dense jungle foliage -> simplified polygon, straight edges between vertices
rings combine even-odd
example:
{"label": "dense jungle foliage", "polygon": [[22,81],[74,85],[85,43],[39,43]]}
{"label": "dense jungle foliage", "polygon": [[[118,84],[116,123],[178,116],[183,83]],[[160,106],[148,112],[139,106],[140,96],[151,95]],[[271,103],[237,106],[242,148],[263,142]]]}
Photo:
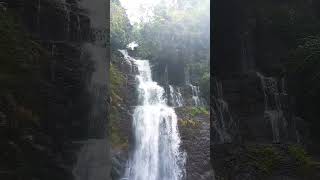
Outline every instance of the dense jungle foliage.
{"label": "dense jungle foliage", "polygon": [[[133,41],[137,42],[139,46],[136,50],[135,55],[141,58],[152,60],[151,61],[154,66],[161,66],[172,65],[184,77],[184,72],[187,68],[191,75],[191,81],[200,85],[200,87],[203,97],[209,97],[209,80],[210,40],[210,17],[209,15],[210,1],[199,2],[194,0],[186,1],[178,1],[177,5],[172,7],[164,5],[166,3],[159,3],[155,8],[154,14],[147,22],[131,24],[121,4],[118,0],[113,0],[111,3],[111,47],[114,51],[119,48],[125,48],[128,43]],[[173,76],[176,74],[170,74]]]}

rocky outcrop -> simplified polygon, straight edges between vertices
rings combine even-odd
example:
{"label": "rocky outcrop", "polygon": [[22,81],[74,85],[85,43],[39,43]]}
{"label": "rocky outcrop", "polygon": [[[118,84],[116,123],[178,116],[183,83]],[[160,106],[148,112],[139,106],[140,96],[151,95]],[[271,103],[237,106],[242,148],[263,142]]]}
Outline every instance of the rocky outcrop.
{"label": "rocky outcrop", "polygon": [[211,167],[210,160],[210,125],[209,116],[208,112],[204,109],[200,110],[195,107],[189,106],[182,106],[184,107],[175,108],[178,118],[178,126],[181,138],[181,146],[182,150],[186,153],[186,179],[189,180],[198,179],[205,180],[209,180],[213,179],[213,171]]}
{"label": "rocky outcrop", "polygon": [[[63,0],[5,0],[0,3],[8,13],[14,14],[20,24],[19,26],[35,44],[39,45],[46,55],[46,59],[40,59],[48,64],[42,69],[40,86],[35,87],[39,93],[32,98],[38,100],[33,102],[34,107],[39,107],[38,126],[30,128],[29,140],[22,140],[19,134],[22,129],[15,129],[12,135],[3,138],[16,150],[10,158],[18,157],[17,161],[12,160],[12,165],[4,176],[0,175],[5,179],[74,179],[73,168],[78,160],[77,154],[84,145],[75,141],[91,138],[104,138],[107,124],[107,93],[107,76],[108,58],[106,48],[97,41],[98,34],[101,30],[97,22],[92,20],[92,8],[97,2],[91,2],[89,7],[87,1]],[[13,111],[0,109],[8,117]],[[0,103],[6,103],[2,107],[7,107],[9,102],[5,100]],[[20,105],[18,101],[12,108],[16,109]],[[104,14],[99,14],[101,19],[105,22]],[[15,121],[15,117],[8,120]],[[9,101],[14,102],[15,97]],[[104,169],[108,174],[108,168]],[[20,157],[21,151],[24,155]],[[102,41],[106,40],[102,37]]]}
{"label": "rocky outcrop", "polygon": [[[292,13],[292,17],[297,17],[302,14],[308,17],[314,17],[314,10],[310,7],[314,2],[283,1],[279,2],[263,1],[259,2],[232,0],[227,3],[219,0],[214,3],[213,16],[213,34],[212,55],[214,60],[211,64],[211,96],[211,115],[211,160],[218,179],[277,179],[282,177],[275,170],[261,177],[261,172],[252,171],[253,166],[242,167],[242,162],[233,159],[239,159],[250,154],[244,147],[248,144],[253,144],[262,149],[267,145],[275,149],[281,157],[286,158],[285,151],[279,149],[279,145],[285,147],[289,144],[309,144],[308,135],[310,131],[307,127],[307,119],[301,118],[306,116],[301,113],[301,107],[297,104],[301,99],[292,83],[297,83],[297,78],[286,74],[284,62],[293,43],[287,40],[293,37],[284,35],[283,31],[286,26],[292,22],[281,19],[281,13]],[[286,165],[280,163],[277,167],[279,171],[285,171],[287,166],[291,166],[293,162],[288,160]],[[283,177],[289,179],[303,179],[304,177],[292,171],[297,177]],[[230,162],[222,162],[224,159],[230,159]],[[224,173],[218,173],[225,171],[222,169],[229,169]],[[287,29],[288,35],[291,31]]]}
{"label": "rocky outcrop", "polygon": [[[111,84],[117,87],[110,87],[115,88],[116,92],[120,99],[112,99],[111,102],[112,107],[111,114],[112,112],[111,120],[112,128],[116,128],[118,130],[116,132],[112,132],[111,138],[114,138],[112,146],[111,157],[112,155],[112,179],[119,179],[124,175],[129,155],[133,147],[133,143],[132,120],[132,116],[134,108],[137,104],[138,95],[136,91],[137,82],[135,77],[137,73],[136,66],[130,61],[128,61],[124,55],[117,50],[111,52],[111,56],[112,54],[111,62],[119,72],[118,76],[122,76],[123,78],[120,86],[116,86],[116,84]],[[121,140],[115,141],[116,138],[120,138]]]}
{"label": "rocky outcrop", "polygon": [[282,144],[273,145],[271,144],[225,144],[214,147],[213,152],[215,156],[214,161],[215,177],[217,180],[224,179],[233,179],[237,180],[248,179],[261,179],[272,180],[285,179],[289,180],[312,179],[318,179],[319,177],[316,172],[317,166],[309,162],[302,160],[304,158],[297,158],[298,156],[303,157],[303,149],[294,145]]}
{"label": "rocky outcrop", "polygon": [[[290,105],[288,94],[279,88],[280,84],[278,80],[265,77],[260,74],[255,72],[241,75],[232,79],[224,80],[220,82],[215,81],[220,87],[219,91],[223,91],[223,98],[224,104],[214,106],[215,114],[219,114],[222,111],[220,106],[228,106],[230,115],[234,121],[228,122],[231,120],[224,119],[225,126],[232,126],[232,123],[238,127],[231,132],[235,133],[238,128],[241,139],[240,141],[273,142],[297,142],[295,118]],[[222,99],[218,97],[213,99],[214,103],[218,103],[222,101]],[[217,121],[223,117],[216,117]],[[233,128],[229,127],[229,131]]]}

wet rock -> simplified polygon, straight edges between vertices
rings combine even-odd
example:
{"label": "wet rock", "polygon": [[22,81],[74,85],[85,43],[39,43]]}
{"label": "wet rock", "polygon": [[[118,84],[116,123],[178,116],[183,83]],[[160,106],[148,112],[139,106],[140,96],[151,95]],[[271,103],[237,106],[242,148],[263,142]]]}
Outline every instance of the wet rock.
{"label": "wet rock", "polygon": [[213,180],[213,171],[211,167],[210,160],[210,123],[208,114],[200,114],[190,119],[190,115],[185,112],[185,106],[175,109],[178,117],[179,126],[178,126],[181,138],[181,146],[182,150],[186,152],[187,156],[186,161],[186,176],[187,180],[199,179],[204,180]]}
{"label": "wet rock", "polygon": [[[39,113],[39,125],[31,128],[21,128],[15,118],[21,102],[9,97],[1,98],[1,112],[5,113],[7,117],[9,130],[5,132],[4,138],[7,138],[17,146],[13,148],[17,151],[23,151],[24,155],[11,154],[12,164],[18,164],[19,168],[29,167],[29,169],[21,169],[21,172],[27,172],[28,177],[23,177],[23,179],[50,179],[68,180],[73,179],[72,169],[76,159],[75,155],[80,148],[72,145],[71,140],[88,139],[88,124],[92,125],[89,117],[93,116],[90,110],[97,101],[93,101],[96,94],[102,95],[106,96],[107,88],[95,87],[91,87],[92,76],[95,69],[92,52],[88,52],[84,49],[88,47],[84,45],[92,42],[92,31],[87,11],[78,6],[78,1],[70,0],[66,0],[66,4],[61,1],[43,0],[4,0],[8,9],[16,14],[21,21],[21,25],[28,35],[30,34],[33,41],[41,46],[46,59],[40,59],[46,62],[46,66],[42,70],[40,86],[34,87],[39,89],[36,99],[40,99],[41,103],[36,105],[41,107],[41,113]],[[21,173],[13,173],[9,179],[21,179]],[[104,113],[103,120],[103,125],[108,124]],[[106,126],[100,126],[99,131],[103,128],[104,131]],[[10,168],[16,169],[14,165]],[[108,59],[102,58],[105,62]],[[25,110],[21,111],[26,115]],[[101,97],[101,101],[106,100]],[[102,103],[104,108],[107,106]],[[30,157],[33,161],[29,162]],[[95,134],[101,134],[100,131]],[[101,111],[105,112],[106,108]],[[95,90],[94,94],[91,90]]]}

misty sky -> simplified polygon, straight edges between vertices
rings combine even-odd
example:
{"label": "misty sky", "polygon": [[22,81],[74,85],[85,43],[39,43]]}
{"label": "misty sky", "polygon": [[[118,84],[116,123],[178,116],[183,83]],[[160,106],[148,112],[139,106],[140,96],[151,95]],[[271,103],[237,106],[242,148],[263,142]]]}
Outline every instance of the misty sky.
{"label": "misty sky", "polygon": [[177,4],[177,0],[120,0],[121,4],[126,10],[127,14],[131,24],[133,24],[143,22],[148,22],[153,16],[154,8],[157,4],[161,3],[165,3],[168,6],[174,6]]}

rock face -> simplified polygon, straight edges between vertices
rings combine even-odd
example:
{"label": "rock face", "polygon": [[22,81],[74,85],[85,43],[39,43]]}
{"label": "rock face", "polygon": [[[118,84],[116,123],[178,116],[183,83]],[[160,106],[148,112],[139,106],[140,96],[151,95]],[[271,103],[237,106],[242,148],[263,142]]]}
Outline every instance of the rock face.
{"label": "rock face", "polygon": [[[251,73],[240,75],[231,79],[213,82],[216,87],[221,88],[214,92],[222,94],[223,90],[223,97],[218,94],[213,99],[215,114],[217,114],[216,118],[217,122],[224,118],[223,122],[219,122],[225,124],[219,126],[227,126],[226,128],[233,137],[240,135],[242,141],[273,142],[297,142],[295,123],[293,119],[294,115],[289,106],[288,94],[279,88],[279,81],[270,77],[265,77],[260,74],[252,71]],[[231,136],[227,139],[233,139]]]}
{"label": "rock face", "polygon": [[[137,82],[136,80],[137,68],[132,62],[128,61],[124,55],[117,50],[112,51],[112,63],[119,71],[124,78],[123,85],[117,89],[117,93],[121,96],[121,100],[116,107],[118,116],[117,121],[113,126],[117,126],[118,132],[118,136],[124,140],[123,144],[119,143],[115,143],[112,147],[112,153],[111,151],[112,161],[112,179],[116,180],[120,178],[124,175],[127,161],[128,161],[129,153],[132,149],[134,145],[133,139],[132,124],[132,116],[134,108],[137,105],[138,95],[136,91]],[[125,51],[122,52],[125,53]]]}
{"label": "rock face", "polygon": [[[268,144],[282,158],[286,159],[285,150],[278,147],[288,148],[287,144],[307,144],[308,141],[301,142],[301,136],[305,141],[308,133],[304,121],[298,114],[296,103],[297,97],[293,96],[293,91],[290,87],[294,77],[287,77],[280,73],[284,68],[281,59],[288,51],[288,46],[285,41],[272,31],[272,24],[276,24],[276,20],[272,19],[266,15],[268,10],[275,10],[271,7],[281,7],[283,12],[292,2],[287,1],[275,2],[260,2],[231,0],[227,3],[219,0],[214,2],[213,17],[213,30],[212,53],[214,61],[211,65],[211,106],[211,159],[216,175],[216,179],[277,179],[281,178],[294,179],[303,179],[303,176],[288,177],[279,175],[277,169],[266,174],[262,172],[254,172],[255,166],[244,166],[238,160],[251,153],[246,144],[254,144],[260,149],[265,149]],[[279,171],[286,171],[287,165],[291,166],[292,161],[286,161],[282,161],[277,167]],[[309,13],[313,13],[308,2],[302,8],[309,9]],[[290,172],[297,175],[292,168]]]}
{"label": "rock face", "polygon": [[213,154],[215,154],[214,163],[213,162],[215,171],[216,179],[237,179],[235,180],[250,179],[254,180],[257,179],[275,180],[282,179],[291,180],[310,179],[316,179],[320,177],[318,176],[312,175],[316,170],[309,169],[305,167],[303,169],[302,167],[294,156],[295,156],[293,152],[296,147],[292,145],[276,144],[278,145],[266,144],[225,144],[217,146],[213,149]]}
{"label": "rock face", "polygon": [[[103,37],[98,36],[100,31],[104,33],[105,25],[100,23],[96,20],[92,21],[92,7],[98,3],[91,1],[90,7],[86,0],[79,1],[73,0],[3,0],[0,5],[5,6],[7,11],[13,12],[21,22],[22,27],[31,37],[33,41],[41,46],[48,56],[46,60],[48,63],[43,75],[43,82],[39,88],[41,93],[37,95],[43,104],[43,106],[40,118],[40,125],[39,129],[34,129],[32,141],[31,145],[27,143],[22,149],[30,148],[26,151],[26,156],[35,157],[35,154],[44,154],[38,157],[43,161],[40,166],[35,163],[25,167],[38,169],[36,170],[29,170],[32,177],[22,177],[33,179],[75,179],[74,174],[72,170],[78,159],[77,154],[83,146],[83,143],[73,143],[79,140],[86,140],[90,138],[105,138],[106,134],[107,116],[107,103],[106,99],[108,91],[107,85],[108,81],[108,57],[107,50],[101,42],[107,40]],[[15,172],[0,179],[16,179],[20,172]],[[96,11],[97,16],[105,22],[106,16]],[[108,145],[106,145],[104,156],[108,163]],[[22,141],[12,139],[13,143],[21,144]],[[108,167],[104,167],[104,171],[108,174]]]}
{"label": "rock face", "polygon": [[175,109],[178,117],[179,126],[178,126],[182,142],[181,147],[187,155],[186,162],[186,179],[189,180],[197,179],[206,180],[213,180],[213,173],[210,162],[210,127],[209,114],[204,113],[200,113],[193,116],[189,114],[191,106],[185,106],[181,107]]}

